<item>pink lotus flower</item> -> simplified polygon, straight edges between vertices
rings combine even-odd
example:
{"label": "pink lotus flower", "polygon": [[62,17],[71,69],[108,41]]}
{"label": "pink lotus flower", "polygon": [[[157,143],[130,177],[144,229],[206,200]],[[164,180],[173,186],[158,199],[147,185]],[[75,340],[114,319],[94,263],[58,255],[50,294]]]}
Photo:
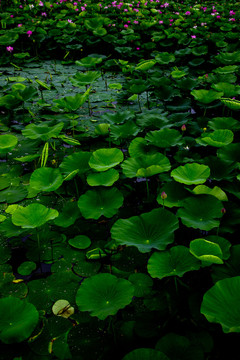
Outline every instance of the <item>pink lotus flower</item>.
{"label": "pink lotus flower", "polygon": [[7,49],[6,50],[11,53],[14,49],[13,47],[9,46],[5,48]]}
{"label": "pink lotus flower", "polygon": [[27,34],[29,38],[32,34],[32,31],[28,30],[30,31],[27,31]]}

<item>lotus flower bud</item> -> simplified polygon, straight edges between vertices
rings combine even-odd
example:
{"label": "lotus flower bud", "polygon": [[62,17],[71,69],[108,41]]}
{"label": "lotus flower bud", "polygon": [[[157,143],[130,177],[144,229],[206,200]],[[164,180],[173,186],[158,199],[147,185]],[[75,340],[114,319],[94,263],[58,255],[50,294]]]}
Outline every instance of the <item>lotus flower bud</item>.
{"label": "lotus flower bud", "polygon": [[163,191],[161,194],[161,198],[164,200],[167,198],[167,194]]}

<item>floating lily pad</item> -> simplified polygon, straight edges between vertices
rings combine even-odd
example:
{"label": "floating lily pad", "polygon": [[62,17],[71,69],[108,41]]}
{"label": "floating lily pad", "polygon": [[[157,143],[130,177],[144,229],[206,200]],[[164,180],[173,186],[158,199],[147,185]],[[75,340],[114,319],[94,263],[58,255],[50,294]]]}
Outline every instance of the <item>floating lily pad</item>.
{"label": "floating lily pad", "polygon": [[83,216],[87,219],[97,219],[102,216],[109,218],[116,214],[118,210],[122,205],[124,199],[122,193],[116,188],[109,189],[89,190],[79,198],[78,203],[79,208]]}
{"label": "floating lily pad", "polygon": [[134,296],[138,297],[142,297],[150,293],[153,285],[153,280],[147,274],[139,273],[134,273],[129,276],[128,280],[133,283],[135,289],[134,290]]}
{"label": "floating lily pad", "polygon": [[100,172],[101,171],[105,171],[117,165],[121,162],[123,161],[123,155],[122,151],[116,148],[112,148],[108,149],[101,149],[94,151],[89,161],[89,166],[94,169]]}
{"label": "floating lily pad", "polygon": [[34,305],[23,300],[18,299],[13,297],[8,297],[0,299],[0,340],[4,343],[8,344],[17,343],[21,342],[25,340],[30,336],[37,324],[39,318],[39,314]]}
{"label": "floating lily pad", "polygon": [[204,185],[198,185],[192,190],[190,191],[194,194],[198,195],[202,194],[206,194],[214,196],[221,201],[228,201],[227,195],[226,194],[222,189],[217,186],[216,186],[213,188],[209,188],[208,186]]}
{"label": "floating lily pad", "polygon": [[44,191],[48,192],[57,190],[62,184],[63,182],[63,178],[61,174],[59,169],[50,168],[46,167],[41,167],[43,168],[35,169],[30,178],[30,186],[34,189],[38,190],[39,191]]}
{"label": "floating lily pad", "polygon": [[169,358],[163,353],[157,350],[149,348],[140,348],[132,351],[126,355],[124,357],[122,360],[169,360]]}
{"label": "floating lily pad", "polygon": [[171,129],[166,128],[161,130],[155,131],[151,131],[150,133],[146,134],[148,135],[144,138],[152,144],[158,147],[163,148],[179,145],[181,144],[181,138],[182,136],[179,131],[172,129]]}
{"label": "floating lily pad", "polygon": [[113,169],[109,169],[109,170],[103,172],[97,173],[90,173],[87,177],[87,183],[91,186],[112,186],[119,178],[119,174],[117,170]]}
{"label": "floating lily pad", "polygon": [[214,118],[208,122],[209,129],[210,128],[214,130],[225,129],[234,130],[238,130],[240,129],[240,125],[239,121],[231,117],[216,117]]}
{"label": "floating lily pad", "polygon": [[201,313],[206,317],[208,321],[221,324],[224,333],[236,332],[240,332],[240,276],[235,277],[223,279],[219,281],[211,288],[205,293],[203,299],[201,307]]}
{"label": "floating lily pad", "polygon": [[174,232],[179,226],[178,221],[175,215],[168,211],[164,209],[155,209],[150,212],[146,213],[126,219],[120,219],[115,222],[111,230],[112,238],[116,240],[120,245],[136,246],[141,253],[149,252],[153,248],[160,250],[164,250],[166,246],[174,241]]}
{"label": "floating lily pad", "polygon": [[9,152],[13,149],[14,149],[18,142],[18,138],[16,136],[9,134],[3,134],[5,135],[0,135],[0,154],[5,154]]}
{"label": "floating lily pad", "polygon": [[12,216],[12,220],[13,224],[17,226],[21,226],[23,228],[35,228],[40,226],[44,224],[48,221],[55,219],[58,215],[58,211],[53,209],[50,209],[41,204],[31,204],[25,207],[19,206],[13,214]]}
{"label": "floating lily pad", "polygon": [[136,138],[132,140],[129,146],[128,151],[130,156],[134,158],[135,158],[147,155],[152,155],[158,152],[155,146],[149,145],[145,139],[141,137],[136,137]]}
{"label": "floating lily pad", "polygon": [[0,202],[5,202],[9,204],[15,203],[20,201],[27,197],[28,193],[26,186],[20,185],[18,186],[10,186],[9,188],[5,189],[0,192]]}
{"label": "floating lily pad", "polygon": [[206,104],[208,104],[216,100],[221,98],[224,94],[223,92],[218,92],[211,89],[212,90],[199,89],[201,90],[195,90],[191,91],[191,95],[193,95],[195,99],[201,103]]}
{"label": "floating lily pad", "polygon": [[121,165],[123,172],[125,176],[130,178],[137,177],[147,177],[151,176],[170,170],[171,167],[170,162],[167,157],[160,153],[155,153],[157,154],[143,156],[134,158],[130,158],[124,161]]}
{"label": "floating lily pad", "polygon": [[199,195],[195,198],[188,198],[183,200],[182,204],[183,208],[180,208],[177,212],[177,216],[181,218],[182,223],[188,227],[191,227],[195,229],[199,229],[208,231],[214,228],[219,226],[220,222],[220,218],[223,216],[221,211],[223,207],[222,203],[218,199],[213,196],[209,195]]}
{"label": "floating lily pad", "polygon": [[77,152],[71,155],[66,157],[60,165],[59,167],[63,174],[67,176],[68,176],[72,173],[74,173],[73,177],[77,174],[82,174],[86,172],[86,171],[90,169],[90,167],[88,163],[91,156],[91,152],[86,152],[80,151],[82,152]]}
{"label": "floating lily pad", "polygon": [[119,310],[131,303],[134,291],[134,286],[128,280],[122,279],[110,274],[105,274],[99,274],[91,277],[84,280],[77,292],[76,301],[80,311],[89,311],[91,316],[95,316],[102,320],[106,319],[110,315],[115,315]]}
{"label": "floating lily pad", "polygon": [[19,266],[17,270],[19,274],[24,276],[29,275],[36,269],[36,264],[34,262],[30,261],[26,261],[24,262]]}
{"label": "floating lily pad", "polygon": [[231,144],[233,140],[234,136],[233,132],[231,130],[225,129],[221,129],[219,130],[215,130],[215,131],[211,133],[205,134],[200,138],[196,139],[197,142],[201,144],[207,144],[211,146],[220,147],[222,147]]}
{"label": "floating lily pad", "polygon": [[126,110],[124,111],[113,113],[106,113],[101,116],[101,119],[111,124],[118,124],[123,123],[127,121],[132,120],[134,117],[134,113],[131,111]]}
{"label": "floating lily pad", "polygon": [[157,278],[161,279],[165,277],[172,276],[176,276],[182,277],[186,272],[199,269],[201,264],[199,260],[198,260],[192,255],[187,247],[179,245],[180,246],[175,246],[168,250],[160,252],[155,252],[150,258],[148,264],[148,271],[153,278]]}
{"label": "floating lily pad", "polygon": [[22,130],[22,134],[26,137],[32,139],[41,139],[42,141],[46,141],[53,137],[57,137],[60,133],[65,123],[61,122],[54,126],[50,126],[44,123],[37,125],[33,123],[26,126],[24,130]]}
{"label": "floating lily pad", "polygon": [[190,242],[190,250],[191,254],[195,256],[198,259],[205,262],[212,264],[212,263],[219,264],[223,264],[223,254],[220,246],[216,243],[209,241],[205,239],[195,239]]}
{"label": "floating lily pad", "polygon": [[91,240],[87,236],[83,235],[78,235],[71,239],[67,242],[73,247],[79,249],[84,249],[88,248],[91,244]]}
{"label": "floating lily pad", "polygon": [[210,175],[210,169],[208,166],[199,164],[197,163],[188,163],[187,165],[181,166],[178,167],[171,172],[171,176],[173,177],[175,181],[186,184],[187,185],[197,184],[201,184],[205,182]]}
{"label": "floating lily pad", "polygon": [[59,214],[59,216],[55,219],[54,220],[54,224],[58,226],[66,228],[74,224],[77,219],[81,216],[79,209],[77,205],[77,204],[76,200],[75,202],[69,202],[65,203],[62,210]]}

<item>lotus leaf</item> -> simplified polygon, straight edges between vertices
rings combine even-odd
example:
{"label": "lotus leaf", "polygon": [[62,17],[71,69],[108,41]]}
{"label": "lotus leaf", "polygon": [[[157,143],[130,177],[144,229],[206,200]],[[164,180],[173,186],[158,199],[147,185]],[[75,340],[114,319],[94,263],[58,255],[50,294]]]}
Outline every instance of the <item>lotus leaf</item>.
{"label": "lotus leaf", "polygon": [[74,78],[70,78],[70,80],[74,86],[79,86],[77,87],[84,86],[88,85],[92,83],[96,80],[101,76],[101,73],[96,71],[88,71],[90,72],[82,73],[78,72],[72,77]]}
{"label": "lotus leaf", "polygon": [[119,174],[117,170],[113,169],[109,169],[109,170],[103,172],[97,173],[92,173],[87,176],[87,183],[91,186],[112,186],[119,178]]}
{"label": "lotus leaf", "polygon": [[192,54],[196,56],[200,56],[205,55],[208,53],[208,47],[204,45],[197,47],[193,47],[192,50]]}
{"label": "lotus leaf", "polygon": [[20,275],[25,275],[23,276],[30,275],[36,268],[36,264],[34,262],[30,261],[26,261],[24,262],[19,266],[17,270]]}
{"label": "lotus leaf", "polygon": [[25,340],[30,336],[37,324],[39,318],[39,314],[34,305],[23,300],[18,299],[13,297],[8,297],[0,299],[0,339],[3,343],[8,344],[17,343],[21,342]]}
{"label": "lotus leaf", "polygon": [[224,94],[223,92],[217,92],[211,89],[212,90],[199,89],[201,90],[195,90],[191,91],[191,95],[193,95],[195,99],[201,103],[206,104],[208,104],[216,100],[221,98]]}
{"label": "lotus leaf", "polygon": [[137,135],[140,130],[136,125],[134,122],[127,122],[127,123],[119,125],[111,125],[110,128],[110,136],[115,140],[123,139],[127,139]]}
{"label": "lotus leaf", "polygon": [[150,258],[148,264],[148,271],[151,277],[161,279],[165,277],[172,276],[177,276],[182,277],[186,272],[199,269],[201,264],[199,260],[198,260],[190,253],[188,248],[184,246],[180,245],[178,246],[173,246],[170,250],[166,250],[161,252],[154,252]]}
{"label": "lotus leaf", "polygon": [[78,205],[83,216],[87,219],[99,219],[102,215],[109,218],[116,214],[118,210],[122,205],[124,199],[122,193],[116,188],[112,188],[110,189],[90,190],[81,196],[78,201]]}
{"label": "lotus leaf", "polygon": [[170,170],[171,167],[170,162],[167,157],[160,153],[155,153],[157,154],[143,156],[134,158],[130,158],[124,161],[121,165],[123,172],[125,176],[130,178],[137,177],[147,177],[164,172]]}
{"label": "lotus leaf", "polygon": [[224,260],[229,259],[230,255],[230,252],[231,244],[229,241],[222,237],[218,235],[210,235],[205,237],[206,240],[219,245],[222,252],[222,259]]}
{"label": "lotus leaf", "polygon": [[[88,68],[95,67],[102,62],[102,58],[86,57],[80,60],[76,61],[76,65]],[[95,30],[95,26],[94,29],[91,30]]]}
{"label": "lotus leaf", "polygon": [[[84,94],[81,94],[77,93],[76,95],[72,96],[67,96],[63,98],[59,99],[54,99],[53,101],[56,107],[56,108],[61,109],[64,111],[68,111],[69,112],[78,110],[85,102],[89,96],[90,91],[91,93],[91,88],[90,86]],[[53,108],[54,110],[56,109],[54,108]]]}
{"label": "lotus leaf", "polygon": [[0,135],[0,154],[5,154],[9,152],[13,149],[14,149],[18,142],[18,138],[16,136],[8,134],[3,134],[5,135]]}
{"label": "lotus leaf", "polygon": [[43,168],[35,169],[30,178],[30,186],[34,189],[38,190],[39,191],[44,191],[48,192],[57,190],[62,184],[63,182],[63,178],[61,174],[59,169],[45,167],[41,167]]}
{"label": "lotus leaf", "polygon": [[152,144],[158,147],[163,148],[179,145],[181,144],[181,138],[182,136],[179,131],[172,129],[171,129],[166,128],[161,130],[155,131],[151,131],[150,133],[146,134],[148,135],[144,138]]}
{"label": "lotus leaf", "polygon": [[53,304],[52,309],[52,313],[53,311],[54,315],[64,317],[62,318],[67,318],[71,316],[74,312],[74,309],[67,300],[58,300]]}
{"label": "lotus leaf", "polygon": [[12,223],[17,226],[21,226],[23,228],[34,228],[39,227],[44,224],[48,221],[55,219],[58,215],[58,211],[53,209],[50,209],[41,204],[34,203],[29,205],[25,207],[19,206],[13,214],[12,217]]}
{"label": "lotus leaf", "polygon": [[33,139],[40,139],[43,141],[47,141],[51,138],[54,137],[58,137],[65,123],[61,122],[54,126],[50,126],[44,123],[37,125],[33,123],[26,126],[24,130],[22,130],[22,134],[28,138]]}
{"label": "lotus leaf", "polygon": [[115,222],[111,230],[112,238],[116,240],[120,245],[136,246],[141,253],[149,252],[153,248],[160,250],[164,250],[168,244],[171,244],[174,240],[174,232],[179,226],[178,221],[175,215],[165,209],[159,208],[160,209],[155,209],[150,212],[141,214],[140,216],[134,216],[128,219],[120,219]]}
{"label": "lotus leaf", "polygon": [[[240,265],[239,261],[240,251],[240,245],[235,245],[233,246],[230,245],[228,249],[228,260],[222,265],[213,265],[212,268],[212,278],[214,282],[214,283],[221,279],[230,278],[238,276],[240,276]],[[221,244],[221,247],[224,254],[224,252],[223,247]],[[229,250],[230,246],[231,246],[230,253],[229,255]],[[209,241],[213,241],[210,237]],[[216,239],[213,240],[216,242]]]}
{"label": "lotus leaf", "polygon": [[240,86],[237,86],[233,84],[230,84],[226,82],[220,82],[216,84],[213,84],[212,87],[213,89],[224,93],[223,96],[229,98],[238,95],[240,92]]}
{"label": "lotus leaf", "polygon": [[169,360],[169,358],[163,353],[157,350],[149,348],[140,348],[132,351],[126,355],[124,357],[122,360]]}
{"label": "lotus leaf", "polygon": [[198,195],[202,194],[206,194],[214,196],[221,201],[228,201],[227,195],[226,194],[222,189],[217,186],[216,186],[213,188],[212,189],[204,185],[198,185],[191,191],[192,193]]}
{"label": "lotus leaf", "polygon": [[155,129],[155,128],[160,129],[171,126],[169,122],[169,120],[167,116],[166,117],[167,113],[162,113],[162,111],[152,110],[147,111],[149,112],[144,112],[140,114],[137,114],[137,119],[136,121],[137,125],[138,125],[144,128],[149,127]]}
{"label": "lotus leaf", "polygon": [[134,113],[131,111],[125,110],[125,111],[113,113],[107,113],[102,115],[101,118],[102,120],[106,121],[111,124],[118,124],[123,123],[127,121],[132,120],[134,117]]}
{"label": "lotus leaf", "polygon": [[175,61],[175,57],[174,55],[167,52],[161,52],[163,53],[159,53],[155,56],[155,60],[161,65],[165,65]]}
{"label": "lotus leaf", "polygon": [[135,274],[131,274],[128,279],[133,284],[135,288],[134,292],[134,296],[139,297],[143,297],[151,292],[152,284],[153,286],[153,281],[147,274],[139,273],[133,273]]}
{"label": "lotus leaf", "polygon": [[102,320],[106,319],[110,315],[115,315],[119,310],[131,303],[134,291],[134,286],[128,280],[122,279],[110,274],[102,273],[91,277],[84,280],[77,292],[76,301],[80,311],[89,311],[91,316],[95,316]]}
{"label": "lotus leaf", "polygon": [[210,122],[209,120],[208,125],[211,129],[215,130],[224,129],[235,130],[239,130],[240,128],[240,122],[231,117],[215,117],[217,118],[213,118]]}
{"label": "lotus leaf", "polygon": [[121,162],[123,161],[123,155],[122,151],[116,148],[112,148],[110,149],[99,149],[93,152],[93,153],[89,161],[89,166],[94,169],[100,172],[105,171],[117,165]]}
{"label": "lotus leaf", "polygon": [[134,158],[141,157],[141,156],[150,155],[154,154],[158,152],[156,148],[154,146],[148,145],[147,141],[144,138],[140,137],[136,137],[136,138],[132,140],[129,146],[128,151],[130,156]]}
{"label": "lotus leaf", "polygon": [[90,169],[90,167],[88,163],[91,156],[91,152],[86,152],[82,151],[80,152],[76,152],[69,156],[65,157],[63,161],[60,165],[59,167],[63,174],[67,176],[69,176],[72,172],[74,177],[77,174],[82,174],[86,172],[86,171]]}
{"label": "lotus leaf", "polygon": [[66,202],[62,210],[59,214],[59,216],[55,219],[54,220],[54,224],[58,226],[66,228],[74,224],[76,220],[80,217],[80,212],[76,202]]}
{"label": "lotus leaf", "polygon": [[203,300],[201,306],[201,313],[206,317],[208,321],[221,324],[224,333],[236,332],[240,332],[240,309],[239,305],[240,301],[240,275],[235,277],[223,279],[219,281],[211,288],[204,294]]}
{"label": "lotus leaf", "polygon": [[195,239],[190,242],[190,250],[191,254],[195,256],[198,259],[205,262],[212,264],[212,263],[219,264],[223,264],[222,257],[223,259],[223,254],[220,246],[216,243],[209,241],[205,239]]}
{"label": "lotus leaf", "polygon": [[104,135],[102,136],[109,134],[109,129],[110,125],[106,123],[102,123],[102,124],[97,125],[94,130],[94,133],[97,135]]}
{"label": "lotus leaf", "polygon": [[238,70],[238,66],[234,65],[231,65],[223,67],[218,67],[218,68],[213,70],[214,73],[221,74],[227,74],[232,73]]}
{"label": "lotus leaf", "polygon": [[219,218],[220,219],[223,215],[221,211],[223,207],[222,203],[218,199],[213,196],[209,195],[199,195],[195,198],[188,198],[182,201],[183,208],[180,208],[177,212],[177,216],[180,217],[182,222],[185,226],[208,231],[214,228],[219,226],[220,222]]}
{"label": "lotus leaf", "polygon": [[154,60],[143,60],[138,64],[136,65],[135,70],[136,70],[145,71],[143,72],[150,70],[156,63],[156,61]]}
{"label": "lotus leaf", "polygon": [[[188,192],[183,185],[174,181],[168,183],[162,187],[161,188],[157,197],[157,202],[161,205],[171,208],[175,206],[180,208],[182,200],[189,196]],[[164,191],[167,196],[164,200],[161,195],[162,193]]]}
{"label": "lotus leaf", "polygon": [[202,137],[195,140],[201,144],[207,144],[211,146],[218,147],[226,146],[232,143],[234,135],[232,131],[227,129],[219,129],[221,130],[216,130],[211,133],[204,133]]}
{"label": "lotus leaf", "polygon": [[236,51],[231,53],[229,52],[223,52],[219,54],[215,57],[219,62],[225,65],[230,65],[235,64],[239,62],[240,62],[240,52],[238,51]]}
{"label": "lotus leaf", "polygon": [[208,166],[199,164],[197,163],[190,163],[183,166],[180,166],[175,169],[171,172],[171,176],[173,177],[175,181],[186,184],[187,185],[197,184],[201,184],[205,182],[210,175],[210,169]]}
{"label": "lotus leaf", "polygon": [[230,144],[217,151],[217,154],[220,159],[230,162],[237,162],[239,161],[240,151],[240,144],[238,143],[233,143],[235,144]]}
{"label": "lotus leaf", "polygon": [[87,236],[83,235],[78,235],[71,239],[67,242],[73,247],[79,249],[84,249],[88,248],[91,244],[91,240]]}
{"label": "lotus leaf", "polygon": [[6,202],[9,204],[18,202],[22,200],[27,197],[28,193],[26,186],[20,185],[18,186],[11,186],[8,188],[0,192],[0,202]]}

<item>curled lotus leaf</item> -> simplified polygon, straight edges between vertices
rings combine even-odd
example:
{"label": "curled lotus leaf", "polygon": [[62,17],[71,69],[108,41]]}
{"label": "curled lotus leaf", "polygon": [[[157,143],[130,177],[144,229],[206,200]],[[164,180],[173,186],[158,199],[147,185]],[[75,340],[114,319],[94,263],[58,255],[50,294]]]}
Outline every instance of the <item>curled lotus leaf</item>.
{"label": "curled lotus leaf", "polygon": [[188,163],[183,166],[180,166],[175,169],[171,172],[171,176],[173,177],[175,181],[186,184],[186,185],[199,184],[203,184],[207,179],[210,175],[210,169],[208,166],[199,164],[197,163]]}
{"label": "curled lotus leaf", "polygon": [[45,191],[48,192],[57,190],[62,184],[63,182],[63,177],[59,169],[44,167],[37,169],[32,173],[30,180],[30,186],[34,189],[41,191]]}
{"label": "curled lotus leaf", "polygon": [[93,153],[89,161],[89,166],[95,170],[100,171],[105,171],[117,165],[121,162],[123,161],[123,155],[122,151],[116,148],[112,148],[110,149],[99,149],[93,152]]}
{"label": "curled lotus leaf", "polygon": [[9,134],[3,134],[5,135],[0,135],[0,154],[5,154],[12,150],[17,144],[18,142],[18,138],[16,136]]}
{"label": "curled lotus leaf", "polygon": [[19,206],[14,212],[12,216],[12,223],[17,226],[21,226],[23,228],[34,228],[39,227],[49,221],[55,219],[58,215],[59,214],[57,210],[51,209],[48,208],[41,204],[34,203],[29,205],[25,207]]}

